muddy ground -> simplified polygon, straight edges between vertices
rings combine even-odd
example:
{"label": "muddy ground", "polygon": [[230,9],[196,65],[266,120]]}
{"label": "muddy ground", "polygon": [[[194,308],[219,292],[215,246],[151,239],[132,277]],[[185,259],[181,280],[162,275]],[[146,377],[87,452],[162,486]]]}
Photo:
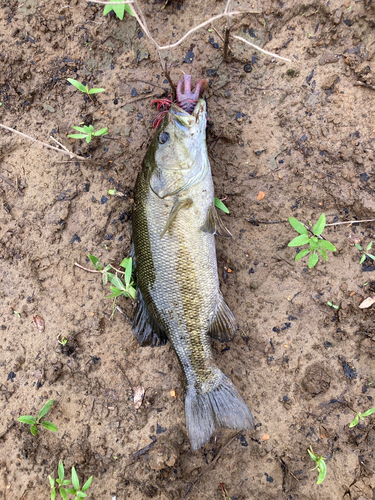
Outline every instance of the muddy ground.
{"label": "muddy ground", "polygon": [[[81,480],[95,476],[87,498],[114,499],[223,499],[222,482],[231,500],[270,499],[375,500],[375,420],[372,415],[352,430],[348,425],[355,415],[349,407],[362,412],[374,406],[375,309],[359,309],[360,301],[375,293],[373,260],[367,258],[362,265],[354,241],[365,246],[375,238],[375,222],[328,226],[324,234],[338,249],[309,271],[306,258],[294,263],[297,249],[286,246],[296,233],[286,221],[292,215],[307,224],[325,213],[328,223],[375,218],[374,183],[375,11],[373,1],[236,2],[234,9],[262,11],[234,18],[232,32],[292,60],[288,63],[266,56],[232,39],[233,60],[223,61],[223,20],[194,34],[180,46],[165,53],[175,83],[183,72],[208,79],[209,147],[217,197],[225,197],[231,215],[224,217],[234,240],[216,239],[221,288],[239,323],[239,334],[231,344],[212,343],[216,362],[235,382],[254,414],[256,429],[249,432],[220,431],[203,449],[192,453],[185,431],[182,374],[172,347],[139,348],[127,319],[118,312],[111,321],[112,304],[99,276],[74,267],[75,261],[89,268],[88,252],[106,262],[119,263],[129,252],[133,186],[153,130],[151,100],[170,90],[155,50],[132,17],[102,16],[102,7],[76,0],[1,2],[0,12],[0,122],[52,145],[51,136],[88,161],[76,161],[2,130],[0,160],[0,326],[1,330],[0,363],[1,415],[0,424],[0,498],[29,500],[50,498],[48,475],[56,476],[60,458],[69,471],[74,464]],[[223,1],[185,1],[141,3],[153,36],[161,43],[175,42],[191,27],[224,9]],[[43,429],[34,438],[17,417],[36,413],[51,397],[56,401],[48,418],[58,426],[57,434]],[[89,144],[66,137],[82,122],[109,129],[109,135]],[[320,486],[306,450],[310,446],[327,459],[327,477]],[[69,77],[107,90],[92,102],[66,83]],[[146,388],[142,406],[137,411],[132,398],[137,385]],[[131,302],[121,297],[117,304],[132,318]],[[32,324],[36,314],[45,320],[43,333]],[[109,188],[123,192],[123,197],[108,196]],[[57,340],[67,338],[64,348]]]}

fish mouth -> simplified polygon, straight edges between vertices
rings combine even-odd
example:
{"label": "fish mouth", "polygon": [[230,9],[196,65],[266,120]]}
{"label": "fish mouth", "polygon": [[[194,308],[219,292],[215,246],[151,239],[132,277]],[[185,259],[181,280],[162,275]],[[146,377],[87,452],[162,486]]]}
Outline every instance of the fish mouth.
{"label": "fish mouth", "polygon": [[206,103],[204,99],[200,98],[195,106],[194,110],[191,114],[186,111],[175,103],[172,104],[169,110],[168,115],[172,122],[176,124],[180,128],[189,130],[196,126],[206,122]]}

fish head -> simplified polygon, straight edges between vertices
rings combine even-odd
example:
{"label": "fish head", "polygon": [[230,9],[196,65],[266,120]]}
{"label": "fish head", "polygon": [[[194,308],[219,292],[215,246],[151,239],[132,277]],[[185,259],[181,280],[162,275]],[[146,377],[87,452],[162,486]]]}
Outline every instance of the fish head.
{"label": "fish head", "polygon": [[157,129],[155,136],[146,155],[144,165],[148,170],[149,183],[152,190],[158,197],[163,199],[177,194],[202,181],[209,170],[206,142],[206,104],[204,99],[199,99],[191,115],[173,102],[166,116]]}

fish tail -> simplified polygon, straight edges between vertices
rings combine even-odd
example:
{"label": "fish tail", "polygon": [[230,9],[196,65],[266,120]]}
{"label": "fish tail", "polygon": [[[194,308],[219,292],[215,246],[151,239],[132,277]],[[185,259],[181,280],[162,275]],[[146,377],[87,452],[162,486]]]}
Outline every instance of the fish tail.
{"label": "fish tail", "polygon": [[254,423],[252,415],[249,409],[233,383],[224,373],[219,372],[219,381],[207,391],[197,390],[195,386],[188,386],[185,401],[185,413],[187,430],[192,449],[197,450],[206,443],[217,429],[224,427],[240,430],[250,429],[254,427]]}

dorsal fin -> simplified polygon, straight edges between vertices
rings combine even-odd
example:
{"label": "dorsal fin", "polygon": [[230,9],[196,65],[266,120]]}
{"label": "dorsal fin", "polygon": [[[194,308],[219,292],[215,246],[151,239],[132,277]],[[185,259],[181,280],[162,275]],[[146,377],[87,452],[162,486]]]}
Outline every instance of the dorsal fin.
{"label": "dorsal fin", "polygon": [[214,204],[209,207],[205,223],[200,229],[204,232],[211,234],[220,235],[218,236],[228,237],[232,238],[233,237],[229,230],[225,226],[222,221],[218,213]]}

